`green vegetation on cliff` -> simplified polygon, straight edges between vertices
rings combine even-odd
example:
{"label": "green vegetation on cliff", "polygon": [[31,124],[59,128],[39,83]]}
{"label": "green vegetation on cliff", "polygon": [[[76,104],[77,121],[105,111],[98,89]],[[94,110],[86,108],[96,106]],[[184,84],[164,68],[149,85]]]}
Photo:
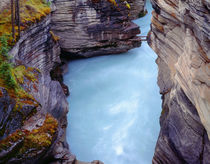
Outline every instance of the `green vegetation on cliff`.
{"label": "green vegetation on cliff", "polygon": [[6,89],[10,97],[14,98],[16,101],[16,108],[20,108],[21,107],[23,103],[25,103],[37,106],[38,104],[35,99],[22,88],[21,84],[23,84],[25,79],[33,83],[38,82],[38,74],[34,72],[38,72],[33,68],[29,68],[31,67],[26,68],[24,65],[14,66],[10,61],[10,59],[8,55],[9,47],[7,42],[7,38],[4,35],[0,37],[1,48],[0,46],[0,86]]}
{"label": "green vegetation on cliff", "polygon": [[[14,29],[15,34],[13,39],[12,35],[12,31],[11,6],[9,5],[3,9],[0,13],[0,87],[4,87],[8,92],[11,97],[15,98],[17,106],[21,106],[23,101],[34,105],[35,99],[20,86],[24,83],[24,79],[32,82],[37,82],[38,75],[37,74],[38,71],[32,68],[27,68],[24,66],[14,66],[10,61],[8,53],[11,47],[14,45],[18,38],[18,26],[16,22]],[[50,9],[49,4],[44,0],[19,0],[20,22],[20,30],[22,31],[27,29],[31,25],[36,22],[38,22],[43,18],[50,13]]]}
{"label": "green vegetation on cliff", "polygon": [[[26,29],[31,25],[36,22],[38,22],[44,17],[50,13],[50,10],[49,3],[48,3],[44,0],[19,0],[20,21],[20,27],[21,31],[22,31]],[[9,45],[13,45],[16,40],[17,40],[18,36],[18,27],[16,23],[15,28],[15,36],[14,41],[13,43],[12,33],[12,29],[11,12],[12,14],[10,5],[9,5],[1,11],[0,12],[0,36],[5,35],[7,38],[9,42]]]}
{"label": "green vegetation on cliff", "polygon": [[[0,163],[7,161],[12,157],[19,159],[26,159],[31,157],[35,157],[39,154],[43,153],[51,145],[57,134],[58,123],[56,119],[47,113],[46,117],[42,126],[29,128],[30,131],[22,127],[27,125],[29,119],[33,118],[38,110],[41,106],[30,93],[39,93],[39,79],[41,75],[38,69],[22,65],[20,61],[13,63],[13,61],[17,61],[16,58],[12,59],[9,55],[9,50],[13,47],[20,37],[18,30],[18,24],[13,19],[14,24],[12,22],[10,5],[9,5],[0,11],[0,98],[1,102],[4,106],[0,111],[3,117],[6,116],[4,120],[1,122],[0,137],[0,155],[1,153]],[[23,31],[27,30],[30,26],[40,21],[50,13],[49,3],[44,0],[19,0],[20,22],[20,30]],[[54,41],[60,39],[51,32]],[[15,25],[14,30],[12,30],[12,25]],[[17,123],[17,127],[13,125]]]}
{"label": "green vegetation on cliff", "polygon": [[[42,126],[38,128],[31,131],[25,130],[17,130],[6,138],[0,141],[0,152],[4,151],[8,151],[8,155],[6,156],[5,157],[5,161],[8,156],[12,156],[15,157],[20,156],[21,158],[31,156],[35,156],[46,148],[50,146],[56,134],[57,128],[58,128],[58,124],[57,120],[52,117],[51,115],[47,114],[44,122]],[[13,149],[11,150],[9,152],[9,149]]]}
{"label": "green vegetation on cliff", "polygon": [[9,49],[6,37],[4,36],[6,35],[2,36],[1,35],[0,41],[1,45],[0,50],[1,57],[0,55],[0,78],[3,84],[4,84],[8,87],[6,88],[15,89],[16,87],[16,82],[12,75],[12,71],[13,67],[11,63],[9,63],[9,58],[8,53]]}

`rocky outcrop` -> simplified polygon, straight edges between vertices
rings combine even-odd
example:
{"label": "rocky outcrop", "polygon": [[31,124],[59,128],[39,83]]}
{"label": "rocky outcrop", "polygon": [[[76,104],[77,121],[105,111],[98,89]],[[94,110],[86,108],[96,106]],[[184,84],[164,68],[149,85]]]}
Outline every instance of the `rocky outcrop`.
{"label": "rocky outcrop", "polygon": [[154,9],[149,39],[150,45],[158,55],[157,63],[159,68],[158,83],[163,100],[162,106],[163,110],[160,119],[161,131],[157,143],[153,160],[154,164],[180,164],[184,163],[195,164],[206,164],[210,163],[210,144],[209,140],[210,136],[210,74],[210,63],[209,65],[210,57],[210,16],[210,5],[209,1],[203,0],[204,1],[178,0],[174,1],[164,0],[152,0],[152,4]]}
{"label": "rocky outcrop", "polygon": [[114,1],[98,0],[71,1],[67,0],[53,0],[54,7],[54,11],[52,13],[52,30],[56,35],[60,37],[59,41],[62,51],[66,53],[69,57],[87,57],[99,55],[110,54],[115,54],[128,51],[129,49],[140,46],[140,39],[136,35],[140,33],[139,27],[135,24],[130,21],[128,16],[129,14],[129,10],[123,2],[118,0]]}
{"label": "rocky outcrop", "polygon": [[128,17],[132,20],[139,18],[145,15],[146,13],[146,7],[145,9],[146,0],[128,0],[127,2],[129,3],[131,7],[130,12],[130,16]]}
{"label": "rocky outcrop", "polygon": [[43,72],[50,72],[55,64],[56,63],[60,63],[60,48],[58,42],[55,40],[54,35],[50,30],[51,16],[52,15],[49,15],[40,22],[36,23],[26,30],[21,33],[21,37],[9,53],[13,57],[12,61],[18,65],[21,64],[28,66],[33,67],[40,69]]}
{"label": "rocky outcrop", "polygon": [[9,5],[9,1],[7,0],[1,0],[0,3],[0,10],[3,10],[5,6]]}
{"label": "rocky outcrop", "polygon": [[20,84],[24,90],[20,92],[22,96],[17,93],[13,93],[13,91],[7,92],[4,88],[0,88],[0,102],[1,106],[0,127],[0,163],[29,163],[27,162],[34,163],[44,163],[52,161],[65,161],[70,163],[75,161],[75,156],[69,153],[68,145],[65,138],[65,131],[67,124],[67,120],[66,118],[68,110],[68,105],[66,97],[60,84],[58,81],[53,81],[50,76],[50,72],[56,64],[60,62],[60,48],[56,40],[54,35],[50,30],[50,26],[51,16],[49,15],[38,23],[33,24],[29,29],[21,33],[21,36],[19,40],[10,51],[9,54],[13,57],[11,60],[18,68],[18,77],[21,82]]}

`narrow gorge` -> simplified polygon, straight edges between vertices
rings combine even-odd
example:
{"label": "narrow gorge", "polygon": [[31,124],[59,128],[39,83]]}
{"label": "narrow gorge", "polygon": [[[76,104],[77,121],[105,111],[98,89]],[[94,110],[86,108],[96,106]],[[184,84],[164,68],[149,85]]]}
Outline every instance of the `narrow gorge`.
{"label": "narrow gorge", "polygon": [[[76,155],[77,159],[84,161],[91,161],[95,159],[99,159],[105,163],[110,164],[126,164],[130,163],[147,164],[151,163],[159,131],[159,118],[161,111],[161,99],[159,93],[159,89],[157,85],[157,66],[155,63],[156,55],[148,45],[147,42],[142,42],[141,47],[129,51],[119,55],[113,55],[70,61],[68,71],[64,77],[64,83],[68,85],[70,90],[70,95],[67,99],[71,108],[68,115],[67,140],[70,146],[72,153]],[[147,7],[148,14],[144,17],[136,20],[133,22],[137,24],[141,27],[141,36],[146,36],[150,28],[150,24],[152,7],[148,0]]]}
{"label": "narrow gorge", "polygon": [[210,164],[210,118],[210,83],[209,63],[210,51],[210,0],[126,0],[1,0],[0,5],[0,163],[69,164],[174,164]]}

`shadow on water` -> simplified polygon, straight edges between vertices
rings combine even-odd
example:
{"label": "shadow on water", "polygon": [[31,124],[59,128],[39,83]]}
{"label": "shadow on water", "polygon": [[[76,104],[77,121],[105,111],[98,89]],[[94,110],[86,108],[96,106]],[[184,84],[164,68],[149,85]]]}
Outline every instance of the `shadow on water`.
{"label": "shadow on water", "polygon": [[[156,55],[145,41],[141,47],[132,50],[122,55],[118,55],[97,57],[72,61],[69,65],[69,71],[64,77],[64,82],[70,87],[71,96],[67,98],[70,105],[70,110],[68,117],[67,139],[72,153],[76,155],[78,159],[85,161],[90,161],[98,159],[102,161],[106,164],[151,164],[153,154],[159,131],[159,118],[161,110],[161,101],[157,84],[157,67],[155,63]],[[148,13],[145,17],[133,21],[141,27],[142,35],[146,35],[150,27],[151,11],[151,4],[147,1],[147,7]]]}

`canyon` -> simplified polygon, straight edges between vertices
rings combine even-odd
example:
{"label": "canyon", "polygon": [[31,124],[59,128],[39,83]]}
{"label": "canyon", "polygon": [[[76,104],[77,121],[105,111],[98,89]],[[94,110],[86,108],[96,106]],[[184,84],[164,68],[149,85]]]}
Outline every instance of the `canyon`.
{"label": "canyon", "polygon": [[[51,14],[46,15],[45,17],[41,16],[41,20],[32,23],[26,30],[22,31],[19,39],[9,52],[11,57],[10,62],[13,62],[20,75],[14,75],[19,77],[18,82],[23,89],[24,95],[26,91],[27,97],[13,95],[13,91],[5,86],[1,87],[1,99],[0,97],[1,109],[0,121],[1,131],[0,162],[3,163],[56,163],[81,163],[75,159],[74,155],[69,152],[69,148],[66,139],[66,130],[67,122],[66,117],[68,110],[68,105],[64,92],[65,88],[57,81],[56,77],[51,77],[52,73],[61,62],[60,57],[61,52],[66,52],[75,54],[75,48],[80,58],[80,52],[84,51],[85,47],[78,46],[82,48],[74,47],[70,52],[66,51],[65,46],[62,46],[63,38],[57,34],[56,23],[61,23],[60,28],[65,25],[66,21],[64,16],[64,21],[54,15],[62,13],[62,4],[70,2],[57,1],[51,2]],[[91,27],[86,26],[88,22],[84,22],[81,31],[85,36],[81,35],[81,39],[86,41],[86,48],[91,50],[84,56],[89,56],[92,50],[93,57],[95,54],[101,55],[106,54],[100,48],[108,49],[106,53],[115,51],[117,53],[123,52],[140,45],[141,41],[136,35],[140,33],[138,26],[131,22],[128,18],[129,9],[122,2],[118,1],[116,6],[110,2],[98,2],[97,9],[93,9],[93,2],[84,2],[84,4],[74,5],[69,9],[74,9],[76,15],[76,11],[85,6],[87,13],[92,12],[101,12],[102,14],[92,15],[94,16],[90,21],[97,22]],[[67,29],[66,35],[75,37],[77,27],[73,14],[66,24],[73,24],[75,29],[74,33],[70,33]],[[101,29],[96,36],[91,36],[89,31],[94,30],[95,26],[100,26],[101,20],[108,26],[101,26]],[[1,2],[1,12],[7,12],[7,6],[10,2],[6,0]],[[73,42],[77,40],[70,37],[63,41],[69,43],[74,46]],[[106,37],[102,38],[97,35],[102,35],[103,31],[107,31]],[[26,6],[27,11],[34,7]],[[89,48],[89,39],[93,40]],[[98,160],[91,163],[100,163]],[[117,33],[116,27],[120,30]],[[113,20],[109,22],[108,18]],[[112,30],[116,32],[114,34]]]}
{"label": "canyon", "polygon": [[[0,163],[56,163],[83,164],[70,152],[66,138],[67,116],[69,108],[65,93],[66,88],[63,83],[62,74],[51,76],[61,64],[60,54],[66,59],[84,58],[109,54],[118,54],[140,46],[141,42],[139,27],[130,20],[145,13],[145,1],[137,0],[130,2],[130,8],[120,1],[85,0],[81,1],[55,0],[51,4],[51,13],[39,21],[34,23],[27,29],[21,32],[21,37],[9,52],[12,57],[11,62],[36,76],[36,81],[24,77],[21,86],[25,91],[33,96],[26,100],[26,98],[21,99],[22,104],[18,106],[18,100],[4,87],[0,87],[0,137],[1,141],[0,154]],[[209,59],[210,55],[210,2],[206,0],[199,1],[187,0],[150,0],[154,9],[152,14],[151,27],[147,40],[150,46],[158,55],[156,62],[159,68],[158,83],[162,97],[162,112],[160,118],[160,124],[161,128],[152,163],[157,164],[180,164],[184,163],[195,164],[210,164],[210,119],[210,93],[209,89],[210,73]],[[8,0],[0,1],[1,12],[9,4]],[[37,145],[41,143],[46,146],[27,145],[31,140]],[[49,142],[40,142],[43,136],[48,138]],[[32,138],[33,134],[39,136],[38,140]],[[93,161],[92,164],[100,164],[100,161]],[[41,136],[37,135],[40,131]]]}
{"label": "canyon", "polygon": [[[155,148],[156,143],[160,129],[159,122],[159,118],[161,111],[161,98],[159,92],[159,88],[157,84],[157,67],[155,60],[157,56],[145,41],[140,45],[142,46],[118,55],[107,55],[85,59],[73,60],[68,63],[68,71],[64,76],[64,83],[69,87],[70,95],[67,99],[70,105],[70,109],[67,117],[68,121],[66,136],[72,153],[76,155],[77,159],[84,161],[91,161],[98,158],[106,164],[126,164],[130,163],[143,164],[151,164]],[[141,35],[146,35],[150,29],[152,6],[148,1],[146,7],[148,14],[142,18],[132,21],[141,27]]]}

